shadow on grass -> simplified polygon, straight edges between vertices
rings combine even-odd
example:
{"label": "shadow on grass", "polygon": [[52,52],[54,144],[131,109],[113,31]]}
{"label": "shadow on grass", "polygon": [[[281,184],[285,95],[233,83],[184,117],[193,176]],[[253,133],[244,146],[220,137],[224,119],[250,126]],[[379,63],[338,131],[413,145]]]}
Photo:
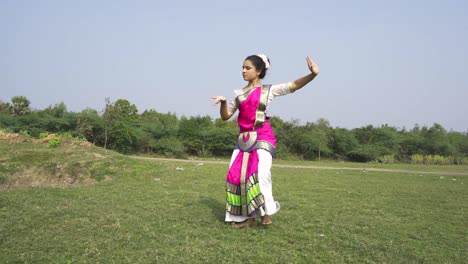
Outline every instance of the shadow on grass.
{"label": "shadow on grass", "polygon": [[209,197],[206,197],[200,200],[201,203],[209,207],[210,208],[212,213],[219,222],[224,222],[225,216],[225,204],[220,202],[217,200],[213,198]]}

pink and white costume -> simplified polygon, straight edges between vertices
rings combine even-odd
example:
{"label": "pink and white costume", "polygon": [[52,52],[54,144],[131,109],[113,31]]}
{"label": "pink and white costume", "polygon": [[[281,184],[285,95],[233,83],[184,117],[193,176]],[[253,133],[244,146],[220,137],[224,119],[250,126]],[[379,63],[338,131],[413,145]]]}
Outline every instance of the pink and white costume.
{"label": "pink and white costume", "polygon": [[226,214],[225,221],[230,222],[240,222],[244,221],[258,213],[263,216],[275,214],[279,209],[279,203],[274,201],[272,193],[272,184],[270,171],[276,146],[276,139],[273,131],[269,123],[269,119],[267,113],[269,106],[274,97],[285,95],[291,93],[290,87],[292,83],[286,83],[277,85],[265,85],[254,88],[243,94],[241,90],[235,90],[236,96],[228,103],[228,112],[233,113],[239,109],[238,121],[240,132],[237,143],[237,147],[233,152],[228,173],[226,179]]}

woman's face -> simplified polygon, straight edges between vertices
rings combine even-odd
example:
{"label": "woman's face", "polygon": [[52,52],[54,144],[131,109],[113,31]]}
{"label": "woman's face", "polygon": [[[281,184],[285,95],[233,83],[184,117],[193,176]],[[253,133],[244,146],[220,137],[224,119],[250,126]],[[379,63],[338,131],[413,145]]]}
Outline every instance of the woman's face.
{"label": "woman's face", "polygon": [[259,73],[253,64],[250,60],[245,60],[242,67],[242,74],[245,81],[252,81],[258,78],[259,74]]}

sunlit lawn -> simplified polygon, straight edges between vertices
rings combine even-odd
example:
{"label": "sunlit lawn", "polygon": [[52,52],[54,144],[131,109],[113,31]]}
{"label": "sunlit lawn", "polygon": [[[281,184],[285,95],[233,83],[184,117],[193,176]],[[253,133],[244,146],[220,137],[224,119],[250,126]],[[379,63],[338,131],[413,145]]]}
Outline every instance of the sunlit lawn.
{"label": "sunlit lawn", "polygon": [[282,210],[273,217],[274,224],[269,228],[259,227],[236,230],[224,222],[224,176],[228,165],[153,161],[115,158],[115,173],[111,179],[93,185],[66,189],[37,188],[0,192],[0,258],[2,263],[197,263],[205,262],[238,263],[466,263],[468,221],[466,213],[468,201],[466,176],[428,175],[404,173],[278,168],[273,168],[274,197],[281,202]]}

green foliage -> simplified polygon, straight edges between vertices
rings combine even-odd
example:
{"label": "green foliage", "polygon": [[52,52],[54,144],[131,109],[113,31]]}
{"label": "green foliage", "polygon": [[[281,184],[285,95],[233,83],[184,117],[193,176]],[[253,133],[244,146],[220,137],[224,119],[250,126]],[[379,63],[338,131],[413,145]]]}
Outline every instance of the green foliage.
{"label": "green foliage", "polygon": [[63,133],[60,135],[64,138],[69,139],[74,139],[74,138],[71,132],[68,131]]}
{"label": "green foliage", "polygon": [[158,140],[152,141],[150,147],[156,152],[164,155],[178,158],[182,158],[185,156],[184,153],[184,145],[175,137],[166,137]]}
{"label": "green foliage", "polygon": [[28,138],[32,138],[32,137],[27,130],[22,130],[17,134],[21,134],[20,135]]}
{"label": "green foliage", "polygon": [[185,149],[189,155],[193,155],[208,156],[210,149],[210,138],[208,132],[213,126],[210,116],[199,116],[187,118],[183,116],[179,122],[179,127],[177,137],[184,143]]}
{"label": "green foliage", "polygon": [[213,127],[201,132],[200,136],[205,143],[204,145],[208,152],[203,155],[205,156],[209,155],[220,156],[229,156],[232,152],[235,146],[235,144],[238,134],[238,128],[234,128],[231,126],[225,126],[227,127],[217,128]]}
{"label": "green foliage", "polygon": [[11,114],[15,116],[19,116],[24,115],[30,112],[31,111],[30,106],[30,101],[24,96],[15,96],[10,100],[12,101],[11,110]]}
{"label": "green foliage", "polygon": [[40,133],[38,138],[41,139],[45,138],[50,135],[48,134],[50,133],[45,132],[41,132],[43,133]]}
{"label": "green foliage", "polygon": [[348,158],[352,161],[361,162],[368,162],[376,160],[380,157],[384,156],[384,155],[388,154],[385,148],[375,145],[361,145],[356,148],[348,153],[347,154]]}
{"label": "green foliage", "polygon": [[300,126],[296,123],[283,123],[282,126],[288,132],[284,133],[280,133],[287,139],[286,143],[289,147],[289,149],[292,153],[305,159],[316,159],[320,160],[322,156],[330,157],[332,155],[332,151],[330,147],[330,139],[331,129],[328,124],[328,120],[320,119],[315,123],[309,123],[304,126]]}
{"label": "green foliage", "polygon": [[416,164],[438,165],[451,165],[455,164],[459,165],[468,164],[468,158],[466,157],[441,156],[439,155],[427,155],[415,154],[411,156],[411,163]]}
{"label": "green foliage", "polygon": [[138,116],[138,112],[137,107],[133,104],[132,104],[127,100],[123,99],[119,99],[116,101],[112,103],[107,99],[106,100],[106,107],[104,115],[105,116],[112,119],[119,120],[124,120],[128,121],[135,120]]}
{"label": "green foliage", "polygon": [[135,139],[136,131],[132,127],[138,116],[138,111],[135,105],[124,99],[119,99],[115,102],[110,102],[110,98],[106,98],[106,104],[103,116],[104,124],[104,147],[105,149],[110,142],[111,148],[123,153],[128,153],[132,151],[134,146],[131,146],[138,141]]}
{"label": "green foliage", "polygon": [[4,128],[0,127],[0,131],[2,131],[6,133],[14,133],[13,130],[12,130],[9,128]]}
{"label": "green foliage", "polygon": [[345,159],[348,153],[355,149],[359,144],[355,137],[353,132],[346,129],[340,128],[336,128],[331,132],[330,139],[330,147],[333,154],[336,158],[341,159]]}
{"label": "green foliage", "polygon": [[413,155],[418,153],[423,154],[427,153],[427,150],[425,148],[426,143],[426,139],[419,133],[412,131],[414,132],[402,132],[402,139],[400,145],[400,150],[402,155],[409,156]]}
{"label": "green foliage", "polygon": [[[13,104],[0,102],[0,127],[14,133],[19,133],[28,137],[42,138],[50,134],[58,134],[64,139],[85,139],[95,145],[125,153],[143,153],[181,157],[192,156],[204,156],[229,157],[234,147],[239,129],[235,118],[229,121],[223,121],[219,118],[213,120],[208,116],[182,117],[178,118],[175,113],[160,113],[153,109],[145,110],[140,116],[135,105],[124,99],[111,102],[107,97],[103,113],[88,108],[78,113],[68,112],[64,103],[59,103],[42,110],[31,111],[27,97],[14,97]],[[426,155],[436,155],[444,157],[453,157],[453,164],[462,164],[468,156],[468,134],[452,131],[448,132],[438,123],[430,127],[421,127],[417,125],[411,130],[400,130],[386,125],[375,127],[371,125],[353,129],[332,128],[326,119],[320,118],[315,122],[302,124],[297,120],[285,121],[273,116],[270,121],[277,138],[277,157],[283,159],[297,159],[314,160],[323,158],[350,161],[389,163],[399,162],[412,162],[412,156],[417,154]]]}
{"label": "green foliage", "polygon": [[376,162],[384,164],[394,164],[396,161],[395,156],[392,154],[388,155],[385,155],[381,157],[379,157],[376,161]]}
{"label": "green foliage", "polygon": [[122,153],[130,153],[136,148],[137,144],[138,135],[140,132],[137,127],[135,127],[133,123],[126,122],[122,121],[118,121],[114,123],[109,128],[109,141],[112,149]]}
{"label": "green foliage", "polygon": [[53,106],[50,106],[43,110],[42,112],[53,117],[59,118],[64,116],[66,114],[67,110],[67,109],[66,105],[62,102]]}
{"label": "green foliage", "polygon": [[55,138],[51,139],[48,143],[48,146],[51,148],[56,148],[61,145],[62,141],[60,138]]}
{"label": "green foliage", "polygon": [[103,118],[100,117],[96,110],[88,108],[80,112],[77,116],[76,125],[77,125],[76,130],[77,134],[94,144],[100,143],[102,146],[104,143],[104,123]]}
{"label": "green foliage", "polygon": [[0,100],[0,113],[10,114],[11,105],[7,102],[4,102]]}

